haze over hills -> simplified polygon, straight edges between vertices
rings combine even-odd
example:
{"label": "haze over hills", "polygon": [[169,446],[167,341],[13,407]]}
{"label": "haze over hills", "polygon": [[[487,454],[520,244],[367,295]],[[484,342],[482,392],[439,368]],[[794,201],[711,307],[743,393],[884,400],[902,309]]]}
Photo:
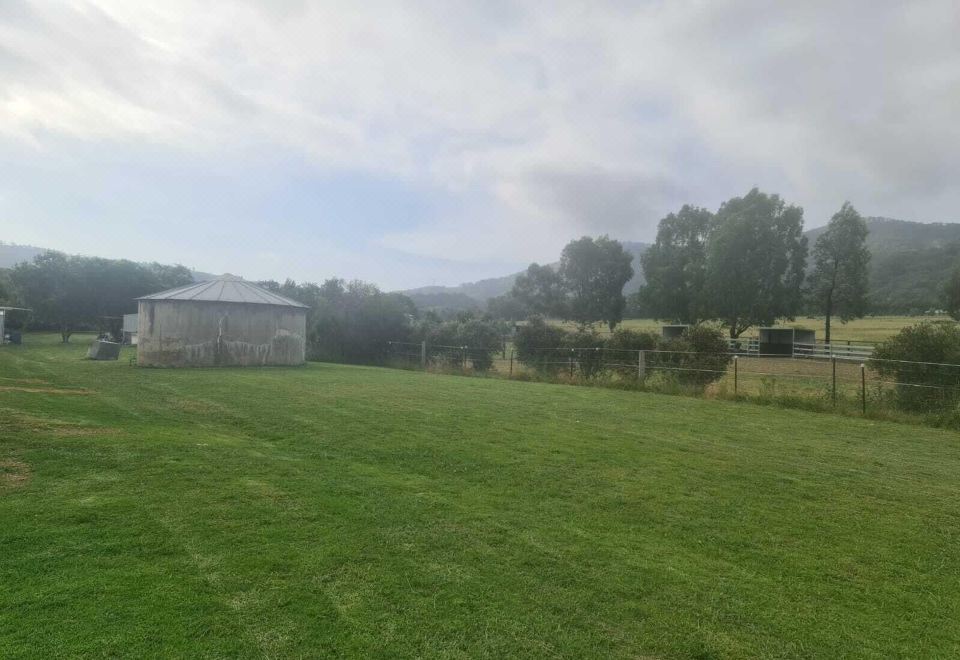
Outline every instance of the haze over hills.
{"label": "haze over hills", "polygon": [[21,245],[0,241],[0,268],[10,268],[18,263],[30,261],[36,256],[46,251],[44,248],[26,245]]}
{"label": "haze over hills", "polygon": [[[48,249],[40,247],[28,245],[22,245],[0,241],[0,269],[11,268],[19,263],[32,261],[34,257],[48,251]],[[195,281],[205,281],[217,278],[217,276],[213,274],[200,271],[190,271]]]}
{"label": "haze over hills", "polygon": [[[455,286],[429,286],[406,290],[400,292],[411,298],[417,306],[423,309],[442,308],[457,310],[465,310],[484,305],[488,299],[502,295],[511,290],[519,272],[500,277],[487,279]],[[637,291],[644,283],[642,269],[640,265],[640,256],[650,245],[642,242],[621,241],[626,251],[633,255],[634,277],[624,286],[624,292],[628,295]],[[554,262],[549,266],[558,267],[558,262]]]}
{"label": "haze over hills", "polygon": [[[960,262],[960,224],[912,222],[881,217],[871,217],[866,219],[870,230],[867,243],[873,256],[870,269],[870,292],[871,310],[875,313],[902,314],[917,313],[941,307],[940,293],[947,276]],[[458,310],[482,308],[489,299],[509,292],[519,272],[455,286],[430,286],[402,291],[421,309],[439,308]],[[0,268],[8,268],[44,252],[44,248],[0,242]],[[623,245],[634,257],[635,275],[623,289],[628,295],[637,291],[644,282],[639,258],[650,245],[646,243],[624,241]],[[824,228],[820,227],[805,232],[811,247]],[[209,273],[193,271],[194,278],[198,281],[213,278]]]}
{"label": "haze over hills", "polygon": [[[940,307],[940,290],[947,275],[960,261],[960,224],[946,223],[923,223],[880,217],[867,217],[869,231],[867,244],[872,254],[870,278],[871,309],[878,313],[916,313]],[[403,291],[422,309],[441,308],[460,310],[482,307],[488,299],[509,292],[519,272],[508,275],[450,287],[432,286]],[[624,293],[628,295],[637,291],[644,283],[640,257],[650,244],[624,241],[623,246],[633,254],[635,275],[624,288]],[[826,227],[818,227],[805,232],[811,247]]]}

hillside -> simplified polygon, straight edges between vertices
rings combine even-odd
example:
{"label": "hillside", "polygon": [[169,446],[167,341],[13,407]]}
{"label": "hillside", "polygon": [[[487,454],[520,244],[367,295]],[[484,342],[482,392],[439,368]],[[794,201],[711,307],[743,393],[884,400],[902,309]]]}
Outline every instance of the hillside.
{"label": "hillside", "polygon": [[[867,221],[870,231],[867,242],[873,256],[870,273],[870,291],[871,311],[878,314],[918,314],[941,307],[940,292],[945,277],[960,261],[960,224],[912,222],[881,217],[868,217]],[[509,292],[519,272],[510,275],[452,287],[432,286],[404,291],[421,309],[444,308],[457,310],[481,308],[487,299]],[[633,254],[635,275],[624,288],[624,293],[628,295],[637,291],[644,283],[640,257],[649,244],[636,242],[623,242],[625,248]],[[819,227],[805,232],[811,247],[825,228]]]}
{"label": "hillside", "polygon": [[[509,275],[453,286],[430,286],[407,290],[400,292],[411,298],[420,309],[442,307],[455,310],[462,310],[481,307],[489,299],[509,292],[520,271]],[[649,247],[646,243],[622,241],[624,248],[634,256],[633,264],[635,275],[625,286],[624,291],[628,294],[637,291],[644,282],[639,260],[641,254]],[[559,264],[554,262],[551,266],[555,267]]]}
{"label": "hillside", "polygon": [[[918,223],[879,217],[866,218],[869,229],[867,243],[872,255],[870,270],[870,309],[875,314],[917,314],[942,307],[941,289],[947,276],[960,262],[960,224],[940,223]],[[807,232],[811,247],[824,228],[817,228]]]}
{"label": "hillside", "polygon": [[13,244],[0,241],[0,268],[10,268],[19,263],[31,261],[34,257],[46,251],[45,249],[33,246]]}
{"label": "hillside", "polygon": [[[0,269],[5,268],[10,268],[19,263],[32,261],[34,257],[48,251],[48,249],[34,246],[21,245],[0,241]],[[201,271],[190,271],[195,281],[205,281],[217,278],[217,276],[213,274]]]}

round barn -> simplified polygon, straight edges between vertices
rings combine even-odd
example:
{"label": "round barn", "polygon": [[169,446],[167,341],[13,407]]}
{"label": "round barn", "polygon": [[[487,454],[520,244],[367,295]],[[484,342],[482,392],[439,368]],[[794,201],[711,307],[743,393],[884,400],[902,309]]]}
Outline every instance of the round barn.
{"label": "round barn", "polygon": [[217,279],[192,284],[139,298],[137,365],[166,367],[299,365],[305,362],[306,306],[237,277],[225,275]]}

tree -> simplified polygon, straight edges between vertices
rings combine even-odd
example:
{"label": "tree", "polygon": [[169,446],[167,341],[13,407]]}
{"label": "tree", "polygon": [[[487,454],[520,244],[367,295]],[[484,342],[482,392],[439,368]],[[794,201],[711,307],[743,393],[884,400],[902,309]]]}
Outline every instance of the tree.
{"label": "tree", "polygon": [[16,264],[11,273],[11,281],[25,305],[33,309],[34,319],[40,324],[55,327],[60,334],[62,342],[67,343],[77,325],[90,321],[93,316],[83,283],[78,260],[58,252],[48,251],[35,257],[33,262]]}
{"label": "tree", "polygon": [[707,293],[706,316],[720,320],[729,330],[730,337],[735,338],[753,325],[770,325],[779,318],[794,318],[802,303],[801,290],[807,253],[807,242],[803,234],[803,212],[801,208],[787,205],[776,195],[767,195],[754,188],[746,196],[729,200],[721,206],[713,221],[707,245],[706,289]]}
{"label": "tree", "polygon": [[79,328],[100,326],[106,317],[117,317],[136,310],[136,297],[191,283],[193,279],[190,271],[182,266],[145,265],[129,261],[74,256],[48,251],[35,257],[33,262],[17,264],[10,273],[10,280],[22,304],[34,310],[33,318],[38,326],[53,328],[60,332],[63,343],[68,342],[72,333]]}
{"label": "tree", "polygon": [[513,294],[513,291],[493,298],[491,298],[487,302],[487,313],[495,318],[510,321],[518,321],[530,316],[531,312],[528,307]]}
{"label": "tree", "polygon": [[641,257],[646,283],[640,294],[640,300],[655,317],[685,324],[696,324],[704,318],[704,292],[706,277],[706,244],[713,214],[706,209],[684,205],[678,213],[672,213],[663,218],[659,223],[656,241]]}
{"label": "tree", "polygon": [[813,249],[814,269],[810,279],[810,290],[813,303],[825,317],[825,342],[831,343],[831,320],[834,315],[838,315],[843,323],[864,316],[867,307],[868,271],[870,256],[866,243],[868,231],[865,221],[850,203],[846,202],[831,219],[825,232],[818,237]]}
{"label": "tree", "polygon": [[622,319],[626,301],[623,294],[623,287],[633,276],[632,255],[624,250],[620,243],[604,235],[596,239],[585,237],[570,242],[563,250],[558,273],[569,296],[566,317],[583,326],[599,321],[604,321],[612,331]]}
{"label": "tree", "polygon": [[933,323],[925,322],[903,328],[899,333],[877,346],[871,358],[871,366],[882,377],[895,383],[896,404],[903,409],[921,412],[938,411],[955,413],[960,395],[960,372],[955,365],[960,364],[960,327],[953,323],[945,321]]}
{"label": "tree", "polygon": [[949,280],[944,287],[943,296],[944,307],[954,320],[960,321],[960,265],[953,270]]}
{"label": "tree", "polygon": [[511,291],[510,295],[531,314],[539,314],[547,316],[563,315],[564,310],[565,294],[562,281],[558,273],[548,265],[544,266],[532,263],[525,272],[518,275]]}
{"label": "tree", "polygon": [[374,285],[355,280],[350,282],[337,278],[332,278],[319,285],[288,280],[281,284],[270,281],[260,283],[266,288],[308,305],[307,326],[308,360],[362,363],[377,363],[387,356],[389,341],[406,341],[411,333],[411,320],[416,312],[416,307],[408,297],[395,293],[383,293]]}

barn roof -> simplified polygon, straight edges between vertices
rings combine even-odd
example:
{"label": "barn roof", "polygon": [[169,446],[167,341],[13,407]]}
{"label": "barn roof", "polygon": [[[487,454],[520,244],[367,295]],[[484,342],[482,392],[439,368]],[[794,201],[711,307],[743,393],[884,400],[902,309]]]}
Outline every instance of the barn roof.
{"label": "barn roof", "polygon": [[225,275],[213,280],[199,282],[141,297],[136,300],[160,300],[210,302],[221,302],[259,304],[303,308],[307,306],[284,296],[269,291],[257,285],[234,276]]}

